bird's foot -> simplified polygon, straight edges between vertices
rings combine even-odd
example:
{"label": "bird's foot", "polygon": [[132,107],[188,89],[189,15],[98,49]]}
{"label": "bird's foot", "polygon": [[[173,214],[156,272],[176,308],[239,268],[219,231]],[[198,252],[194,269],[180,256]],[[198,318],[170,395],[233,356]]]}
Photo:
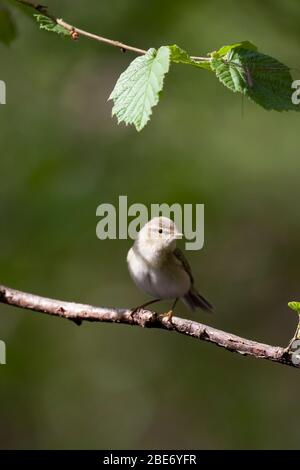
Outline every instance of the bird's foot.
{"label": "bird's foot", "polygon": [[149,301],[132,309],[129,314],[130,319],[133,319],[134,314],[138,312],[139,310],[143,310],[146,307],[160,301],[160,299],[155,299],[150,301]]}
{"label": "bird's foot", "polygon": [[134,316],[138,311],[139,311],[141,307],[136,307],[132,309],[129,312],[129,317],[132,321]]}
{"label": "bird's foot", "polygon": [[173,310],[171,310],[167,312],[160,315],[162,317],[160,318],[165,318],[168,322],[172,323]]}

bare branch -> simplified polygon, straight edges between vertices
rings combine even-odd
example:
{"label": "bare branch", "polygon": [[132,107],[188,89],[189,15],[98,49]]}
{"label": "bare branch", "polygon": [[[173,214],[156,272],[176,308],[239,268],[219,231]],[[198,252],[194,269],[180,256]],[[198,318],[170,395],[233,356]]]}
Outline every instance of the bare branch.
{"label": "bare branch", "polygon": [[[48,8],[46,6],[33,2],[29,0],[16,0],[19,4],[25,5],[48,17],[52,20],[59,25],[72,33],[77,33],[78,36],[84,36],[91,39],[111,45],[120,49],[123,51],[127,50],[142,55],[148,51],[136,47],[125,44],[119,41],[106,38],[103,37],[78,28],[66,22],[62,19],[57,18],[48,12]],[[204,57],[192,56],[191,59],[200,62],[209,62],[211,61],[210,57]]]}
{"label": "bare branch", "polygon": [[131,311],[127,309],[97,307],[88,305],[51,299],[12,289],[2,285],[0,288],[0,303],[6,304],[71,320],[80,325],[82,321],[116,323],[139,326],[145,328],[158,328],[176,332],[185,335],[212,343],[229,351],[252,356],[256,358],[269,360],[275,362],[295,367],[300,368],[300,364],[296,361],[292,361],[292,353],[289,346],[285,348],[278,346],[269,345],[242,338],[197,322],[177,317],[173,317],[171,322],[152,311],[143,309],[137,312],[131,318]]}
{"label": "bare branch", "polygon": [[144,55],[147,51],[142,49],[131,46],[118,41],[109,39],[86,31],[78,28],[67,23],[61,19],[56,19],[56,23],[71,32],[75,31],[78,35],[84,36],[94,40],[108,44],[118,48],[122,50],[128,50],[136,53],[140,55]]}

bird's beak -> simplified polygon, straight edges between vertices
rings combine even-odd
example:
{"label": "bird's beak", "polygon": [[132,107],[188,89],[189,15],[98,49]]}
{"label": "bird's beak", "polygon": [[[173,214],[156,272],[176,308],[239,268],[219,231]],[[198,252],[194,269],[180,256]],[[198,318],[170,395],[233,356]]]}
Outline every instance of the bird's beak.
{"label": "bird's beak", "polygon": [[182,239],[183,238],[183,234],[179,232],[177,232],[174,234],[174,238],[177,239]]}

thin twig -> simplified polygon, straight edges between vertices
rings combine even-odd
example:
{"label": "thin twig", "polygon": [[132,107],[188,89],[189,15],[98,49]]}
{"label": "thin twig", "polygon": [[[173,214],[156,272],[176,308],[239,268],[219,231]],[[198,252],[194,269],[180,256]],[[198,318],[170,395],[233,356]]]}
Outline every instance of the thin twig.
{"label": "thin twig", "polygon": [[[48,10],[46,6],[27,0],[16,0],[19,4],[25,5],[46,16],[50,18],[59,25],[72,33],[76,32],[78,36],[84,36],[91,39],[111,45],[120,49],[123,51],[127,50],[142,55],[148,51],[136,47],[125,44],[119,41],[106,38],[96,34],[92,33],[76,27],[66,22],[62,19],[57,18],[48,12]],[[209,62],[212,60],[208,57],[192,56],[191,59],[201,62]]]}
{"label": "thin twig", "polygon": [[157,328],[172,331],[214,344],[229,351],[251,356],[256,358],[269,360],[278,363],[300,368],[300,364],[296,361],[292,362],[292,354],[289,347],[285,348],[278,346],[274,346],[265,344],[242,338],[233,334],[228,333],[197,322],[177,317],[173,317],[171,322],[152,311],[143,309],[131,316],[131,310],[126,309],[99,307],[51,299],[12,289],[2,285],[0,288],[0,303],[6,304],[67,319],[79,324],[83,321],[117,323],[139,326],[145,328]]}
{"label": "thin twig", "polygon": [[71,32],[74,31],[79,35],[87,37],[91,39],[111,45],[120,49],[125,50],[131,51],[141,55],[145,54],[147,51],[142,49],[131,46],[118,41],[109,39],[86,31],[78,28],[67,23],[61,19],[56,19],[56,23]]}

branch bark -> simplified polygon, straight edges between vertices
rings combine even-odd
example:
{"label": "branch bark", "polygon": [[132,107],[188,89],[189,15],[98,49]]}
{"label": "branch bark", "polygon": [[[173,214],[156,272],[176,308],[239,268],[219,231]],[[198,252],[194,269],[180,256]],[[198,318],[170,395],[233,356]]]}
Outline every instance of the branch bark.
{"label": "branch bark", "polygon": [[264,359],[298,368],[300,368],[299,361],[293,360],[293,353],[291,350],[291,344],[287,347],[274,346],[257,342],[234,335],[197,322],[177,317],[173,317],[171,322],[152,311],[143,309],[138,311],[131,318],[131,309],[126,309],[99,307],[71,302],[62,301],[48,298],[12,289],[6,286],[0,285],[0,303],[6,304],[17,307],[71,320],[80,325],[82,321],[114,323],[124,324],[146,328],[157,328],[175,332],[214,344],[229,351],[251,356],[261,359]]}
{"label": "branch bark", "polygon": [[[84,36],[90,39],[105,43],[118,48],[125,52],[127,50],[143,56],[147,51],[121,42],[116,40],[109,39],[93,33],[83,30],[72,25],[66,22],[62,19],[57,18],[48,12],[48,8],[45,6],[38,3],[33,2],[29,0],[15,0],[19,3],[33,9],[39,13],[48,17],[52,20],[59,25],[72,33],[75,33],[79,36]],[[211,61],[210,57],[192,56],[191,55],[191,59],[196,61],[203,62],[209,62]]]}

